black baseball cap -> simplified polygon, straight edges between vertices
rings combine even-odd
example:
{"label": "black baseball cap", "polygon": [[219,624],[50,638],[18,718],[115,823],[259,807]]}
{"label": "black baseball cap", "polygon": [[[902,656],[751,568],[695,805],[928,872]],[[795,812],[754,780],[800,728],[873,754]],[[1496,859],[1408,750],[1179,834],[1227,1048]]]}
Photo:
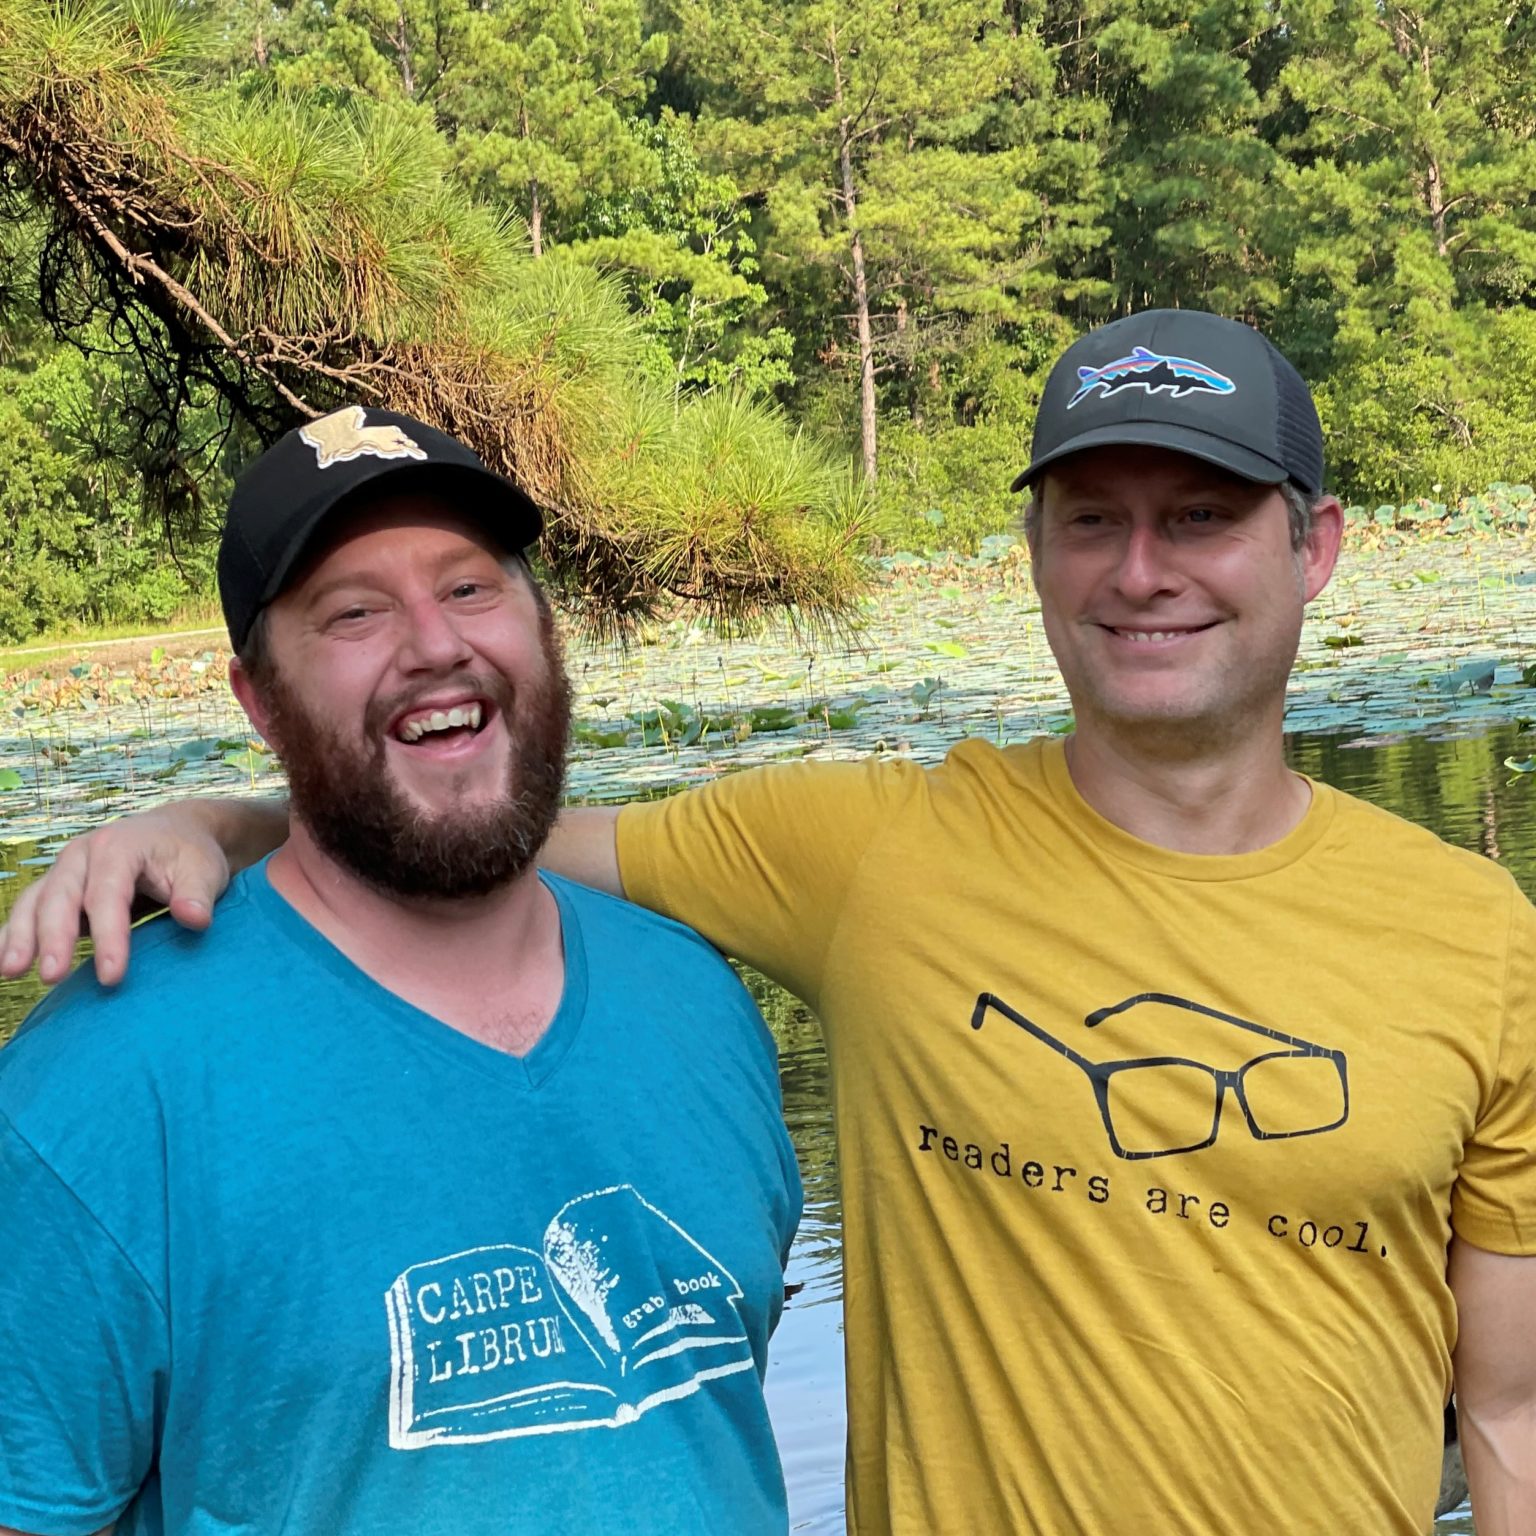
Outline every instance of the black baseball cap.
{"label": "black baseball cap", "polygon": [[450,497],[455,510],[484,527],[508,552],[521,553],[539,537],[543,521],[538,507],[518,485],[487,468],[469,447],[431,426],[396,412],[351,404],[289,432],[241,472],[231,497],[218,556],[218,580],[222,605],[234,650],[241,650],[257,615],[291,580],[308,545],[327,518],[356,504],[365,490],[398,492],[415,486]]}
{"label": "black baseball cap", "polygon": [[1311,396],[1299,373],[1261,333],[1247,325],[1198,310],[1148,310],[1107,324],[1085,335],[1066,350],[1049,374],[1035,423],[1030,464],[1011,484],[1015,492],[1033,484],[1050,464],[1081,450],[1104,446],[1149,445],[1184,453],[1258,483],[1276,484],[1289,480],[1311,496],[1322,493],[1324,467],[1321,427]]}

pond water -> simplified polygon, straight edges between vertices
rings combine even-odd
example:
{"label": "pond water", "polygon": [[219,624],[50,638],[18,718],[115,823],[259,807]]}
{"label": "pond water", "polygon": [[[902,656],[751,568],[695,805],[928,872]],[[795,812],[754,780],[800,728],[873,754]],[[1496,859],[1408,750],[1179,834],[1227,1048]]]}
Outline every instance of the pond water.
{"label": "pond water", "polygon": [[[665,792],[714,773],[772,758],[894,752],[931,762],[966,732],[1005,742],[1070,727],[1065,696],[1039,632],[1037,611],[1021,569],[1005,562],[990,572],[957,565],[909,576],[884,591],[856,645],[792,635],[726,648],[698,629],[679,623],[628,652],[573,648],[578,722],[570,776],[573,799],[598,801]],[[1310,611],[1286,712],[1290,760],[1305,772],[1383,805],[1507,866],[1530,894],[1536,886],[1536,543],[1353,550],[1325,599]],[[66,836],[109,815],[181,793],[281,786],[219,682],[223,657],[209,653],[126,670],[80,665],[52,679],[0,677],[0,705],[16,723],[0,737],[0,915]],[[788,1275],[797,1290],[772,1345],[769,1394],[789,1479],[793,1530],[830,1536],[842,1530],[842,1375],[840,1213],[825,1056],[815,1023],[794,1000],[754,979],[755,990],[779,1042],[785,1111],[805,1175],[806,1211]],[[0,984],[0,1044],[41,992],[30,980]],[[1439,1532],[1471,1531],[1464,1510],[1440,1523]]]}

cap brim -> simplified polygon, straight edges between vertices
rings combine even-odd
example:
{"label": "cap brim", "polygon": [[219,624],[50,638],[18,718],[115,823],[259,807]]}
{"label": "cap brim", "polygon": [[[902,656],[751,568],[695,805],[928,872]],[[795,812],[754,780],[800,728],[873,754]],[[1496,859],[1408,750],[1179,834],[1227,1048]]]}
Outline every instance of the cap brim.
{"label": "cap brim", "polygon": [[491,534],[509,553],[520,554],[537,541],[542,531],[542,516],[536,504],[511,481],[489,469],[465,463],[424,462],[397,465],[354,486],[334,498],[322,500],[305,516],[274,566],[252,612],[269,604],[288,584],[326,526],[371,497],[406,492],[416,480],[429,489],[455,481],[475,493],[451,509]]}
{"label": "cap brim", "polygon": [[1071,455],[1089,449],[1118,446],[1154,446],[1181,453],[1226,470],[1242,478],[1261,484],[1279,484],[1289,478],[1285,467],[1266,456],[1199,429],[1152,421],[1118,423],[1091,429],[1059,445],[1031,462],[1012,482],[1009,489],[1015,493],[1031,485],[1048,467]]}

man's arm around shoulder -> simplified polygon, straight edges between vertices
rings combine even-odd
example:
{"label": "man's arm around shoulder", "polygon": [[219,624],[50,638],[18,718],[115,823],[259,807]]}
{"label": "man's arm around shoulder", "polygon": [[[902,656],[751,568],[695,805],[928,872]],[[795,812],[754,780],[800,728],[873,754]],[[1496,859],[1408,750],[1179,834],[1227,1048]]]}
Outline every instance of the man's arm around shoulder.
{"label": "man's arm around shoulder", "polygon": [[540,865],[563,877],[618,897],[625,895],[617,852],[617,824],[622,807],[569,807],[562,811],[539,858]]}
{"label": "man's arm around shoulder", "polygon": [[1536,1257],[1491,1253],[1456,1238],[1451,1247],[1448,1273],[1458,1310],[1458,1341],[1453,1359],[1459,1433],[1478,1536],[1529,1536],[1536,1527]]}

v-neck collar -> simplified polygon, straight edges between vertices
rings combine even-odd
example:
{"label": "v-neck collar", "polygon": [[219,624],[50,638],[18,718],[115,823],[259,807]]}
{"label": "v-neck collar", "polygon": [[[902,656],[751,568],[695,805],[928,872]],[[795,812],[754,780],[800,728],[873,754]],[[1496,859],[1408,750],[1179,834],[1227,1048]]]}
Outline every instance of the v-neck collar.
{"label": "v-neck collar", "polygon": [[539,872],[537,877],[556,901],[564,959],[564,975],[561,998],[552,1021],[531,1050],[521,1057],[490,1047],[401,998],[373,978],[295,910],[271,884],[267,867],[269,856],[244,875],[248,896],[258,911],[279,933],[359,1000],[359,1029],[381,1024],[394,1029],[458,1065],[514,1087],[535,1091],[550,1079],[567,1056],[586,1016],[588,968],[578,915],[565,882]]}

